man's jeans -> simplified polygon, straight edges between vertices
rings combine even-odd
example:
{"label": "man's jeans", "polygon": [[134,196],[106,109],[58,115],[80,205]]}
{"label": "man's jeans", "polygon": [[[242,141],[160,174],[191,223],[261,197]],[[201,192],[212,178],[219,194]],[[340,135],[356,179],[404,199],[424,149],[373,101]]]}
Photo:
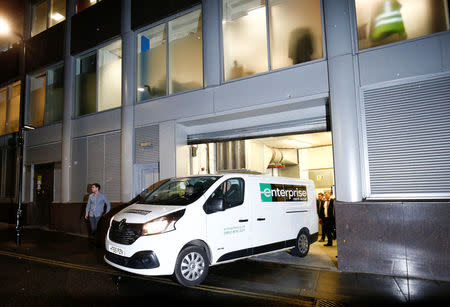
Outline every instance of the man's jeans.
{"label": "man's jeans", "polygon": [[94,234],[96,233],[99,220],[101,219],[101,216],[97,217],[93,216],[89,216],[89,218],[91,229],[91,233]]}

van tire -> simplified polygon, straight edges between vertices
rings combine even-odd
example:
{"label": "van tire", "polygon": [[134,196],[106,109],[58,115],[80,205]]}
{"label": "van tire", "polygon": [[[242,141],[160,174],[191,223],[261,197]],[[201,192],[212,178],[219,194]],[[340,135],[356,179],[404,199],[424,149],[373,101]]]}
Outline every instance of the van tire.
{"label": "van tire", "polygon": [[178,256],[175,267],[175,272],[174,274],[176,279],[181,285],[189,287],[197,285],[203,282],[206,277],[208,273],[209,262],[205,251],[203,248],[196,246],[188,246],[182,250]]}
{"label": "van tire", "polygon": [[310,245],[310,238],[309,234],[307,230],[302,229],[299,234],[296,240],[295,248],[293,250],[293,254],[301,258],[305,257],[308,254]]}

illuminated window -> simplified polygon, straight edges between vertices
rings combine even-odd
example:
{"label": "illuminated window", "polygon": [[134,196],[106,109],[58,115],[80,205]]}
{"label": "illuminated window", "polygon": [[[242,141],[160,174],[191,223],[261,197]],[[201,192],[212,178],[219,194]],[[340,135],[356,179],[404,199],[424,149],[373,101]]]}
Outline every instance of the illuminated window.
{"label": "illuminated window", "polygon": [[222,30],[223,36],[224,77],[226,81],[292,65],[322,58],[323,54],[321,9],[319,0],[267,0],[268,8],[265,0],[223,0]]}
{"label": "illuminated window", "polygon": [[64,66],[60,66],[53,69],[50,69],[44,73],[30,78],[30,97],[28,107],[28,123],[33,126],[37,127],[57,122],[62,120],[62,115],[64,100]]}
{"label": "illuminated window", "polygon": [[201,10],[198,9],[167,22],[144,31],[138,35],[137,85],[137,101],[141,101],[203,87],[203,67]]}
{"label": "illuminated window", "polygon": [[32,13],[31,36],[36,35],[44,31],[48,28],[53,26],[62,21],[65,20],[66,12],[66,0],[45,0],[37,3],[32,6]]}
{"label": "illuminated window", "polygon": [[394,42],[415,38],[449,29],[449,8],[447,0],[362,0],[355,0],[357,20],[359,48],[364,49]]}
{"label": "illuminated window", "polygon": [[121,106],[121,99],[122,43],[121,39],[86,55],[79,57],[76,61],[75,115],[79,116],[115,108]]}
{"label": "illuminated window", "polygon": [[102,0],[77,0],[76,7],[76,9],[77,13],[101,1]]}
{"label": "illuminated window", "polygon": [[20,94],[21,86],[20,81],[16,82],[16,83],[0,88],[0,135],[2,135],[17,132],[19,129],[20,98]]}

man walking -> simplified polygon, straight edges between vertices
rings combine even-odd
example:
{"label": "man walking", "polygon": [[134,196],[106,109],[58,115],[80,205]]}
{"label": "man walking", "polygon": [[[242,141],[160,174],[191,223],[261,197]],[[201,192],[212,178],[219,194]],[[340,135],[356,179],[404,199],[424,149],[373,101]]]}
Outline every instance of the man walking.
{"label": "man walking", "polygon": [[[100,185],[97,183],[93,183],[91,187],[92,192],[89,196],[88,202],[87,203],[85,215],[85,219],[89,218],[91,229],[91,233],[94,235],[96,232],[98,223],[102,216],[103,216],[109,212],[111,207],[110,203],[104,194],[100,192]],[[106,204],[107,208],[105,213],[104,211],[104,206]]]}

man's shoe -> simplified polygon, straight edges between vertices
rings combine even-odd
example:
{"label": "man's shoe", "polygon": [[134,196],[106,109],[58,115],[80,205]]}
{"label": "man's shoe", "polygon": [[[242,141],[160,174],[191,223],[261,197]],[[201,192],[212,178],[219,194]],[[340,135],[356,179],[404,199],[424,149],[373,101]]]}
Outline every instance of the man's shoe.
{"label": "man's shoe", "polygon": [[332,246],[332,244],[326,243],[328,244],[324,244],[324,246]]}

